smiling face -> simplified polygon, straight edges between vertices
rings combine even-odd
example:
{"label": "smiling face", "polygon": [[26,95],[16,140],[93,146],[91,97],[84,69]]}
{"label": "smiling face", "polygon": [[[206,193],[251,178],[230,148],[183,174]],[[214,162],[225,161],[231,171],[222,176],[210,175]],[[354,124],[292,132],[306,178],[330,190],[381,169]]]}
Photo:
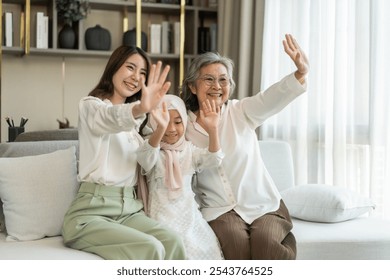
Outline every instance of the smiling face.
{"label": "smiling face", "polygon": [[114,93],[110,99],[113,104],[121,104],[125,102],[126,98],[132,96],[140,90],[142,85],[145,81],[147,69],[147,63],[141,55],[136,53],[128,57],[123,64],[114,75],[113,77]]}
{"label": "smiling face", "polygon": [[184,132],[184,125],[181,117],[178,111],[174,109],[170,109],[169,112],[170,118],[169,123],[162,139],[162,141],[163,141],[169,144],[173,144],[175,143],[183,136]]}
{"label": "smiling face", "polygon": [[199,77],[196,81],[194,85],[190,86],[191,92],[197,96],[198,103],[201,104],[207,99],[214,100],[216,105],[221,107],[224,103],[228,100],[230,91],[230,81],[227,69],[223,64],[217,63],[213,63],[215,64],[210,64],[201,68],[199,73]]}

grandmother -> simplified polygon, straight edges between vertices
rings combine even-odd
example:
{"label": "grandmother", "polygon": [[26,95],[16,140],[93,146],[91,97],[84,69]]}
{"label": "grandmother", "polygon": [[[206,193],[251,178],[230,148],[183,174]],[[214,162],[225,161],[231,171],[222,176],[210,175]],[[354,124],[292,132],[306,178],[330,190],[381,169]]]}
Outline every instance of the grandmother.
{"label": "grandmother", "polygon": [[275,185],[265,167],[260,154],[257,135],[255,131],[266,119],[280,111],[287,105],[306,90],[305,78],[309,69],[309,64],[305,54],[291,35],[287,34],[283,43],[285,52],[289,55],[298,69],[266,90],[255,95],[241,100],[228,100],[235,87],[235,83],[233,79],[233,61],[216,53],[209,52],[197,56],[192,62],[183,81],[182,90],[182,96],[188,111],[188,125],[185,137],[194,144],[200,147],[208,147],[209,137],[199,116],[200,112],[199,107],[206,99],[213,101],[220,107],[219,135],[221,148],[226,156],[219,167],[211,168],[196,175],[194,189],[202,214],[214,231],[220,242],[225,259],[296,259],[296,243],[295,238],[291,231],[293,226],[288,211]]}

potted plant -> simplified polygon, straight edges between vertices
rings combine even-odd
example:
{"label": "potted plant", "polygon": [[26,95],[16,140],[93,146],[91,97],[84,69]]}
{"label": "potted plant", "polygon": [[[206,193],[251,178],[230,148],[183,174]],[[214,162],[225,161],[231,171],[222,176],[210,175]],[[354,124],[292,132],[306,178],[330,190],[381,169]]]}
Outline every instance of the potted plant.
{"label": "potted plant", "polygon": [[89,0],[56,0],[56,8],[58,17],[64,24],[64,25],[59,34],[59,46],[62,48],[69,48],[73,49],[75,47],[76,39],[76,34],[72,27],[73,27],[73,23],[77,22],[82,19],[86,18],[88,13],[90,9]]}

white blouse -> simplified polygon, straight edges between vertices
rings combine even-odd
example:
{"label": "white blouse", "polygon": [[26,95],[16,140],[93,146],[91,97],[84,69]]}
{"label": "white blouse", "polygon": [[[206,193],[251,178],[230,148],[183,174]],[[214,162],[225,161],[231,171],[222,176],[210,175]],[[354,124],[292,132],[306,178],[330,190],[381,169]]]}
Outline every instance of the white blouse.
{"label": "white blouse", "polygon": [[79,147],[80,151],[79,160],[79,173],[78,177],[79,181],[91,182],[105,185],[120,186],[133,186],[137,184],[137,179],[136,168],[137,164],[136,157],[136,151],[142,142],[142,138],[137,132],[139,127],[144,120],[146,116],[135,119],[132,113],[133,106],[139,102],[118,105],[114,105],[108,100],[103,101],[98,98],[89,96],[82,99],[79,104],[79,121],[78,125],[79,137]]}
{"label": "white blouse", "polygon": [[[255,130],[269,117],[277,113],[298,96],[306,90],[306,85],[301,85],[292,73],[269,88],[263,93],[261,92],[254,96],[245,98],[241,100],[230,100],[221,107],[221,118],[219,126],[219,132],[221,148],[225,155],[220,167],[211,168],[197,174],[197,183],[195,190],[204,218],[208,221],[214,220],[219,216],[233,209],[241,216],[244,221],[250,224],[256,219],[267,213],[278,210],[281,197],[261,158],[258,140]],[[196,121],[196,115],[189,111],[189,117],[186,138],[195,145],[201,147],[208,147],[208,134]]]}

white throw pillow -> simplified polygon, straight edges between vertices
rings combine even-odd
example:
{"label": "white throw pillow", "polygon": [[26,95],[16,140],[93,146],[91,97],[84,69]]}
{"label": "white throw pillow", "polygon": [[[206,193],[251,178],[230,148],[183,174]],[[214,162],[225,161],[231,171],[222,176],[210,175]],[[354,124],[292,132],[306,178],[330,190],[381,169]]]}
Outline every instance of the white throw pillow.
{"label": "white throw pillow", "polygon": [[339,222],[349,220],[355,218],[364,214],[375,208],[375,204],[370,199],[348,189],[344,187],[315,184],[309,184],[290,188],[281,192],[282,197],[289,211],[291,216],[299,219],[316,222]]}
{"label": "white throw pillow", "polygon": [[13,158],[0,158],[0,197],[3,203],[3,210],[5,218],[5,223],[7,235],[7,241],[20,241],[41,239],[47,236],[56,236],[61,234],[62,225],[65,213],[76,195],[79,185],[77,181],[75,146],[73,146],[65,150],[59,150],[52,153],[33,156],[29,156]]}

